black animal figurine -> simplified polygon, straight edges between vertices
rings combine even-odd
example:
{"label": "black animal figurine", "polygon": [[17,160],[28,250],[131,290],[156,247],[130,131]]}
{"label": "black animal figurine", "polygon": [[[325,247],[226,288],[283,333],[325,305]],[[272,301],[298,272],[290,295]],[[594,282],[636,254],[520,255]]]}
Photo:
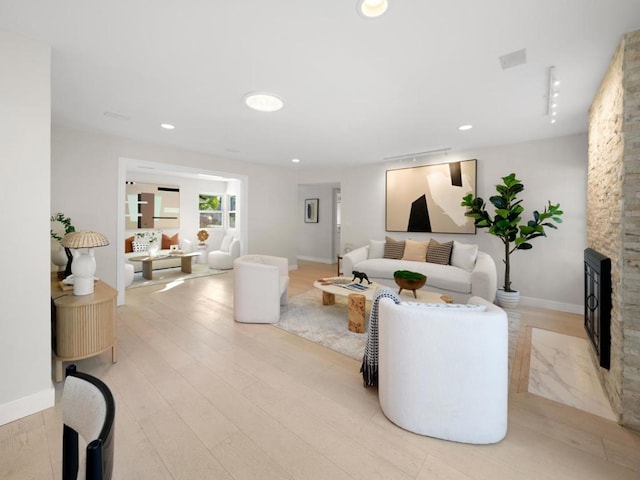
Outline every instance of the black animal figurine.
{"label": "black animal figurine", "polygon": [[358,283],[362,283],[364,279],[365,280],[370,284],[372,283],[368,278],[367,274],[363,272],[353,271],[352,270],[352,274],[354,275],[352,282],[354,282],[357,278],[361,281]]}

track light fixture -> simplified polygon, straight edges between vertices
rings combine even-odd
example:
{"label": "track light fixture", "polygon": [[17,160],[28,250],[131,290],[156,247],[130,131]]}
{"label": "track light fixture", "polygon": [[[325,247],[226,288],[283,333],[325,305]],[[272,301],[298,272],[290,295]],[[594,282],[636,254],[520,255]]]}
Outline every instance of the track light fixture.
{"label": "track light fixture", "polygon": [[550,119],[550,123],[556,123],[557,113],[557,109],[559,93],[559,88],[560,82],[557,76],[556,71],[554,66],[550,66],[548,74],[547,115]]}

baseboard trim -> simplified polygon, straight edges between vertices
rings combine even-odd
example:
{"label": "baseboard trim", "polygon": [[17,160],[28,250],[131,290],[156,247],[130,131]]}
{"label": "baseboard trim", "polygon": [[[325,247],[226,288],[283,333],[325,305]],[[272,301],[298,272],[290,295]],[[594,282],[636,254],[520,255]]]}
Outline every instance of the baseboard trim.
{"label": "baseboard trim", "polygon": [[584,306],[582,305],[565,303],[530,297],[521,297],[520,304],[524,306],[528,306],[542,308],[576,314],[580,315],[584,314]]}
{"label": "baseboard trim", "polygon": [[25,397],[0,405],[0,426],[41,411],[51,407],[55,405],[55,389],[52,384],[51,387],[47,389]]}
{"label": "baseboard trim", "polygon": [[299,260],[310,261],[319,263],[332,264],[336,263],[336,261],[332,259],[326,259],[313,257],[301,256],[297,256],[298,261]]}

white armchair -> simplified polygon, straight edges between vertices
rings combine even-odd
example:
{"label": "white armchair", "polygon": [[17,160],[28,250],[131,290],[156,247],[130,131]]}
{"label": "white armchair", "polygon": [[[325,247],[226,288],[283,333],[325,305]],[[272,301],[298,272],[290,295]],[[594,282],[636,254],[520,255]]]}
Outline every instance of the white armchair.
{"label": "white armchair", "polygon": [[484,311],[459,308],[442,308],[423,306],[397,305],[389,298],[381,299],[379,305],[379,364],[378,377],[379,399],[382,410],[389,420],[407,430],[420,434],[453,441],[477,444],[495,443],[503,439],[507,429],[508,372],[508,323],[506,313],[498,307],[478,297],[471,297],[469,304],[484,306]]}
{"label": "white armchair", "polygon": [[280,306],[288,303],[287,291],[289,284],[288,258],[263,255],[247,255],[235,259],[233,263],[234,271],[234,321],[245,323],[278,323],[280,316]]}
{"label": "white armchair", "polygon": [[208,253],[208,263],[210,268],[225,270],[228,269],[232,269],[234,260],[240,256],[240,241],[235,238],[225,236],[219,249]]}

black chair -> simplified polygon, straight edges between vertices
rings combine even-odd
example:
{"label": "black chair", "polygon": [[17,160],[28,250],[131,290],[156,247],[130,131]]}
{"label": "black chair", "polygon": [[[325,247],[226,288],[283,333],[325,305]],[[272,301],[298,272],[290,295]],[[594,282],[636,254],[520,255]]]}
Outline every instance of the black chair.
{"label": "black chair", "polygon": [[[84,478],[88,480],[111,480],[113,464],[115,404],[111,391],[102,381],[91,375],[77,372],[75,365],[69,365],[66,370],[66,376],[62,399],[63,403],[63,480],[75,480],[79,478]],[[80,460],[78,442],[79,433],[87,443],[86,454],[86,475],[78,475]]]}

